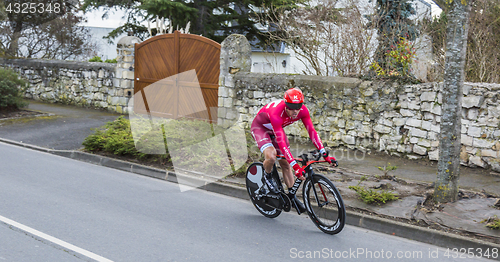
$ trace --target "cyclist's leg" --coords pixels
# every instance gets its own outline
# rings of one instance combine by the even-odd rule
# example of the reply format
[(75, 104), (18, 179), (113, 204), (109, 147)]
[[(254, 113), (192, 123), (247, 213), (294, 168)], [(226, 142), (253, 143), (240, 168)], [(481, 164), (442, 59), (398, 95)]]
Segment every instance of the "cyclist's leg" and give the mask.
[(276, 154), (277, 154), (273, 140), (271, 137), (272, 131), (258, 125), (252, 124), (251, 133), (258, 147), (264, 155), (265, 159), (263, 163), (266, 173), (271, 173), (273, 166), (276, 161)]
[(263, 150), (264, 155), (265, 159), (263, 163), (264, 169), (264, 179), (270, 191), (274, 193), (279, 193), (279, 188), (277, 183), (280, 181), (275, 181), (272, 177), (273, 168), (276, 161), (276, 151), (274, 147), (270, 146)]
[(288, 188), (292, 188), (293, 185), (295, 181), (291, 166), (290, 165), (286, 159), (280, 159), (279, 162), (280, 165), (282, 170), (283, 176), (284, 181), (287, 187)]
[[(272, 139), (273, 145), (277, 148), (276, 150), (279, 157), (279, 162), (282, 170), (283, 176), (284, 181), (287, 187), (287, 188), (291, 188), (293, 185), (295, 181), (291, 166), (285, 158), (284, 156), (284, 152), (283, 152), (279, 149), (278, 142), (275, 137), (273, 138)], [(290, 148), (289, 139), (288, 141), (287, 135), (283, 137), (285, 143), (288, 148)]]
[[(295, 182), (295, 177), (294, 175), (291, 167), (287, 160), (283, 158), (281, 158), (278, 160), (282, 169), (283, 177), (286, 185), (289, 191), (292, 188)], [(297, 210), (299, 214), (306, 212), (306, 209), (303, 203), (297, 198), (295, 194), (291, 194), (290, 191), (287, 195), (288, 197), (292, 202), (292, 207), (293, 207)], [(289, 147), (289, 143), (287, 138), (285, 141), (288, 147)], [(282, 156), (281, 152), (278, 148), (278, 155)]]
[(265, 159), (263, 163), (264, 167), (266, 173), (270, 174), (272, 172), (274, 164), (275, 164), (277, 156), (276, 157), (277, 154), (276, 149), (272, 146), (270, 146), (263, 150), (263, 152)]
[[(295, 182), (294, 173), (293, 175), (292, 169), (290, 165), (286, 159), (280, 159), (279, 162), (282, 169), (283, 177), (289, 191), (292, 188)], [(295, 194), (290, 194), (292, 193), (288, 192), (287, 196), (292, 202), (292, 207), (299, 210), (299, 214), (304, 212), (307, 210), (306, 209), (303, 203), (297, 198)]]
[(274, 193), (278, 193), (279, 189), (276, 183), (280, 181), (273, 180), (271, 174), (273, 172), (273, 168), (276, 162), (277, 158), (277, 145), (275, 137), (272, 130), (267, 129), (258, 125), (253, 125), (252, 123), (251, 132), (253, 137), (257, 144), (257, 145), (263, 154), (265, 159), (263, 163), (264, 171), (264, 178), (265, 182), (270, 190)]

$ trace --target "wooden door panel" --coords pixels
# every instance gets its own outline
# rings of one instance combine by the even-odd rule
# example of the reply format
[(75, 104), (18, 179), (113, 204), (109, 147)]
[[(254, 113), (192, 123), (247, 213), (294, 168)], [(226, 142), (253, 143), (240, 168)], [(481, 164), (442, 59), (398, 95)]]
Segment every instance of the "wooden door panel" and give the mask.
[[(146, 100), (136, 109), (147, 108), (148, 112), (155, 116), (172, 118), (187, 117), (217, 121), (218, 87), (220, 64), (220, 44), (200, 36), (180, 33), (176, 31), (172, 34), (167, 34), (154, 37), (135, 46), (134, 94), (146, 94)], [(195, 69), (196, 75), (181, 73)]]

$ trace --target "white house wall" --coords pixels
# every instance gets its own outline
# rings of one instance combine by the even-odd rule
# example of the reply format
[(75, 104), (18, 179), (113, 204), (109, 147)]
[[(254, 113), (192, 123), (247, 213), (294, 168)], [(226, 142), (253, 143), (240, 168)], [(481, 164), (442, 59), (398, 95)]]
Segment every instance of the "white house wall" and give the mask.
[(117, 57), (116, 41), (127, 35), (123, 34), (117, 37), (115, 41), (111, 44), (109, 44), (107, 39), (103, 39), (103, 37), (108, 35), (108, 34), (115, 29), (113, 28), (91, 27), (86, 27), (89, 31), (91, 38), (93, 42), (97, 43), (98, 50), (96, 50), (97, 56), (101, 57), (103, 61), (107, 59), (113, 59)]
[[(260, 73), (278, 73), (276, 74), (294, 73), (290, 69), (290, 55), (286, 53), (281, 53), (259, 52), (252, 52), (252, 57), (251, 55), (252, 63), (251, 72)], [(283, 67), (283, 61), (285, 61), (285, 67)]]
[[(306, 69), (309, 65), (302, 63), (290, 48), (286, 48), (285, 53), (289, 54), (285, 59), (287, 63), (286, 68), (278, 66), (276, 61), (272, 59), (272, 54), (261, 53), (257, 54), (254, 53), (252, 57), (253, 61), (252, 63), (257, 63), (255, 69), (252, 65), (252, 72), (258, 72), (262, 67), (260, 63), (270, 63), (272, 66), (272, 73), (281, 73), (304, 74)], [(417, 62), (412, 65), (413, 73), (419, 79), (426, 81), (427, 79), (427, 73), (432, 63), (432, 44), (431, 40), (428, 36), (424, 35), (414, 41), (414, 46), (416, 49), (416, 60)], [(431, 4), (423, 0), (415, 0), (412, 3), (414, 8), (417, 13), (410, 18), (417, 21), (426, 18), (431, 19)], [(375, 6), (375, 1), (365, 0), (357, 0), (360, 11), (363, 15), (373, 14)], [(375, 31), (371, 44), (375, 50), (377, 43), (377, 35)], [(342, 0), (338, 2), (338, 7), (345, 7), (350, 0)], [(334, 73), (329, 75), (337, 75)]]

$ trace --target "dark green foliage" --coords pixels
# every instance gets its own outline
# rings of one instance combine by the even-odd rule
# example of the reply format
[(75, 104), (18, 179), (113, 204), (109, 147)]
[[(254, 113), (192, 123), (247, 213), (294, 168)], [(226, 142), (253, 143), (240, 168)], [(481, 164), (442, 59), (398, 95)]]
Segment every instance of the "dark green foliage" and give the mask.
[(86, 150), (93, 152), (97, 152), (101, 151), (118, 155), (136, 157), (139, 159), (144, 159), (148, 156), (136, 150), (130, 127), (130, 123), (127, 119), (120, 117), (114, 121), (108, 123), (103, 128), (97, 129), (96, 128), (94, 133), (86, 138), (83, 143)]
[(385, 68), (389, 58), (385, 55), (389, 49), (390, 50), (397, 46), (401, 38), (411, 41), (415, 40), (419, 33), (417, 26), (408, 18), (416, 12), (412, 5), (412, 2), (408, 0), (377, 0), (376, 13), (368, 17), (371, 21), (371, 23), (376, 23), (378, 30), (378, 36), (379, 44), (375, 56), (375, 61), (383, 68)]
[[(293, 7), (297, 3), (303, 0), (256, 0), (234, 1), (221, 0), (207, 1), (196, 0), (192, 1), (182, 0), (175, 0), (171, 1), (163, 0), (130, 0), (126, 1), (112, 0), (85, 0), (82, 10), (96, 9), (102, 7), (109, 9), (115, 7), (119, 7), (129, 10), (126, 24), (116, 29), (109, 34), (108, 38), (112, 39), (123, 33), (134, 30), (134, 34), (143, 40), (149, 37), (146, 27), (139, 25), (142, 21), (147, 20), (155, 22), (157, 17), (171, 20), (173, 28), (185, 28), (188, 22), (190, 22), (190, 33), (204, 36), (220, 43), (229, 35), (233, 33), (237, 33), (245, 35), (249, 41), (256, 39), (263, 41), (265, 40), (264, 35), (260, 34), (255, 27), (256, 13), (250, 7), (264, 7), (264, 9), (273, 6), (287, 8)], [(153, 36), (157, 32), (153, 30)]]
[(27, 105), (22, 99), (22, 88), (25, 88), (27, 83), (23, 80), (19, 78), (18, 74), (13, 71), (14, 70), (8, 69), (0, 68), (0, 110), (11, 109), (17, 109)]

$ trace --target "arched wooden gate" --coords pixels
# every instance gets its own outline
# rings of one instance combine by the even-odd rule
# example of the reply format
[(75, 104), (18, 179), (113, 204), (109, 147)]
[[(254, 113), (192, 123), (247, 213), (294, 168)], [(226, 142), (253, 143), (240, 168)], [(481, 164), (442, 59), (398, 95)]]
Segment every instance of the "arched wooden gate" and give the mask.
[[(151, 108), (145, 98), (144, 102), (145, 110), (152, 115), (170, 118), (187, 117), (217, 121), (218, 93), (218, 87), (220, 67), (220, 44), (207, 38), (198, 35), (184, 34), (176, 31), (172, 34), (166, 34), (157, 36), (135, 45), (135, 64), (134, 91), (135, 97), (146, 97), (145, 89), (153, 83), (161, 88), (171, 90), (158, 97), (154, 98), (150, 95), (147, 99), (151, 105), (151, 99), (161, 100), (161, 107)], [(196, 71), (197, 79), (203, 95), (203, 99), (207, 108), (205, 113), (201, 112), (188, 116), (182, 115), (179, 109), (183, 104), (196, 103), (193, 98), (186, 94), (179, 96), (177, 90), (193, 87), (193, 83), (189, 80), (176, 78), (177, 75), (193, 69)]]

